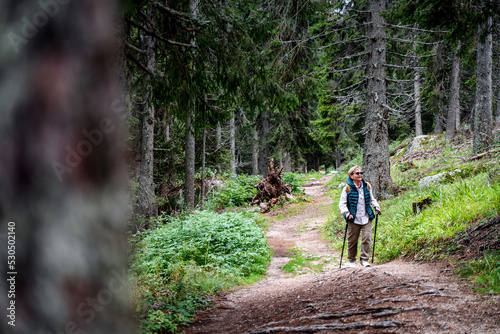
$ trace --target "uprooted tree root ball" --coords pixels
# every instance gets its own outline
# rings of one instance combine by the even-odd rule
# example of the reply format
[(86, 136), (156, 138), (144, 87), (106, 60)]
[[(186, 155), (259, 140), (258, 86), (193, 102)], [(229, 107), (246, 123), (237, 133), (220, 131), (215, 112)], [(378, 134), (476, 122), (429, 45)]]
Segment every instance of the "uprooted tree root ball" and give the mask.
[(292, 187), (288, 184), (283, 184), (282, 181), (281, 175), (283, 171), (283, 167), (280, 169), (274, 168), (271, 161), (269, 168), (269, 174), (257, 184), (254, 186), (259, 190), (252, 200), (252, 205), (260, 205), (262, 214), (268, 212), (272, 206), (279, 202), (282, 195), (287, 195), (291, 196), (292, 192)]

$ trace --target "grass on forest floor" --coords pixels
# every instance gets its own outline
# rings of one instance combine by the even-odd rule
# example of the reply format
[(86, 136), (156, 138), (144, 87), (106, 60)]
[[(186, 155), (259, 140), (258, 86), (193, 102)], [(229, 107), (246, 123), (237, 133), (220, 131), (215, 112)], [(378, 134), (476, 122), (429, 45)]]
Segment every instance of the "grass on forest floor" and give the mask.
[[(387, 200), (379, 200), (382, 211), (378, 224), (375, 261), (384, 262), (402, 257), (418, 260), (431, 260), (448, 258), (453, 248), (453, 237), (473, 225), (488, 221), (500, 215), (500, 181), (491, 177), (493, 169), (498, 171), (499, 154), (497, 153), (479, 160), (465, 161), (472, 152), (463, 144), (445, 145), (442, 138), (437, 136), (429, 142), (430, 147), (424, 147), (428, 155), (426, 159), (410, 161), (392, 161), (391, 176), (394, 182), (403, 187), (403, 191), (397, 196)], [(500, 255), (496, 253), (487, 253), (483, 258), (457, 264), (459, 274), (469, 277), (479, 285), (478, 291), (499, 293), (500, 279)], [(333, 206), (324, 229), (326, 236), (337, 250), (341, 250), (345, 226), (345, 222), (338, 209), (341, 187), (347, 177), (345, 170), (331, 178), (329, 194), (333, 197)], [(418, 185), (421, 178), (439, 173), (459, 169), (461, 172), (444, 184), (438, 184), (419, 190)], [(414, 216), (412, 203), (428, 196), (433, 202), (421, 212)], [(355, 164), (350, 162), (344, 169)]]
[(299, 248), (293, 248), (288, 250), (286, 254), (290, 259), (288, 263), (282, 267), (282, 270), (287, 273), (294, 275), (296, 275), (313, 272), (313, 273), (317, 273), (321, 272), (326, 264), (328, 263), (333, 259), (324, 259), (320, 256), (316, 256), (309, 254), (303, 250)]
[(474, 284), (473, 289), (479, 293), (488, 294), (500, 294), (500, 250), (491, 250), (485, 254), (483, 258), (466, 262), (461, 264), (456, 271), (459, 276), (469, 279)]

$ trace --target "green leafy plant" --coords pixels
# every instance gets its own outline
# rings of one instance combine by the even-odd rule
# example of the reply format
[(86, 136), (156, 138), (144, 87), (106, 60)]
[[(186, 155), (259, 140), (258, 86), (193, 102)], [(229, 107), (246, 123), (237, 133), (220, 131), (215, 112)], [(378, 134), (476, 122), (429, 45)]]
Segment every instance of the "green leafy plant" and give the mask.
[(206, 304), (205, 294), (213, 294), (237, 285), (255, 281), (264, 274), (271, 258), (270, 250), (258, 221), (254, 215), (249, 213), (230, 213), (218, 214), (213, 212), (201, 211), (181, 218), (163, 217), (157, 218), (158, 229), (134, 235), (135, 250), (131, 257), (131, 274), (134, 284), (134, 301), (143, 333), (158, 332), (175, 332), (177, 327), (189, 323), (197, 309)]
[(290, 172), (286, 172), (282, 174), (282, 181), (284, 184), (288, 184), (290, 185), (292, 189), (292, 193), (297, 194), (301, 194), (304, 192), (298, 188), (304, 184), (306, 180), (306, 176), (305, 174)]
[(221, 209), (249, 205), (252, 199), (257, 193), (255, 186), (260, 180), (260, 176), (256, 175), (249, 175), (241, 174), (227, 179), (226, 181), (220, 190), (218, 190), (210, 200), (209, 207), (216, 209)]

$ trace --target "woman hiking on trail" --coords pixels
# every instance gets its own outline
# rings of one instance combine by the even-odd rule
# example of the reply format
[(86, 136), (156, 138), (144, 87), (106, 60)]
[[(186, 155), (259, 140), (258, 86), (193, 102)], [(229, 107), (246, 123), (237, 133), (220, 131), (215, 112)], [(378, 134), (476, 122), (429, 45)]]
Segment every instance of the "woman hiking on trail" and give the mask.
[(372, 220), (376, 217), (372, 208), (380, 215), (380, 208), (378, 203), (372, 193), (370, 184), (363, 180), (363, 173), (361, 167), (355, 166), (348, 171), (349, 176), (346, 182), (347, 185), (343, 189), (339, 203), (339, 209), (348, 223), (348, 263), (344, 266), (349, 267), (355, 267), (357, 254), (358, 240), (361, 231), (361, 245), (360, 264), (364, 267), (369, 267), (370, 265), (368, 261), (370, 254), (372, 227)]

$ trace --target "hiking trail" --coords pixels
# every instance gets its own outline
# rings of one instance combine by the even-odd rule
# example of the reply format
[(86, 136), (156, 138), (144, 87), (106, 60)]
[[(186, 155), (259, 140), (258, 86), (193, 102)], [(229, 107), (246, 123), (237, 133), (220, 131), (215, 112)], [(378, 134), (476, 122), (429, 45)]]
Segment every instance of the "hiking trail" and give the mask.
[[(340, 253), (330, 248), (322, 238), (320, 229), (325, 223), (332, 206), (338, 207), (325, 192), (324, 184), (328, 179), (328, 175), (319, 180), (309, 182), (304, 188), (311, 202), (303, 204), (295, 204), (266, 214), (273, 222), (267, 231), (268, 242), (273, 247), (274, 255), (265, 279), (214, 298), (214, 309), (199, 312), (194, 323), (183, 331), (189, 334), (205, 333), (346, 333), (500, 333), (500, 297), (480, 296), (472, 293), (469, 285), (464, 282), (459, 282), (452, 269), (448, 268), (445, 263), (417, 263), (398, 260), (366, 268), (358, 267), (338, 270)], [(320, 273), (309, 272), (295, 275), (285, 273), (281, 268), (290, 261), (289, 249), (299, 249), (306, 257), (313, 258), (316, 263), (325, 263)], [(285, 218), (275, 220), (276, 216)], [(347, 261), (345, 252), (343, 262)]]

